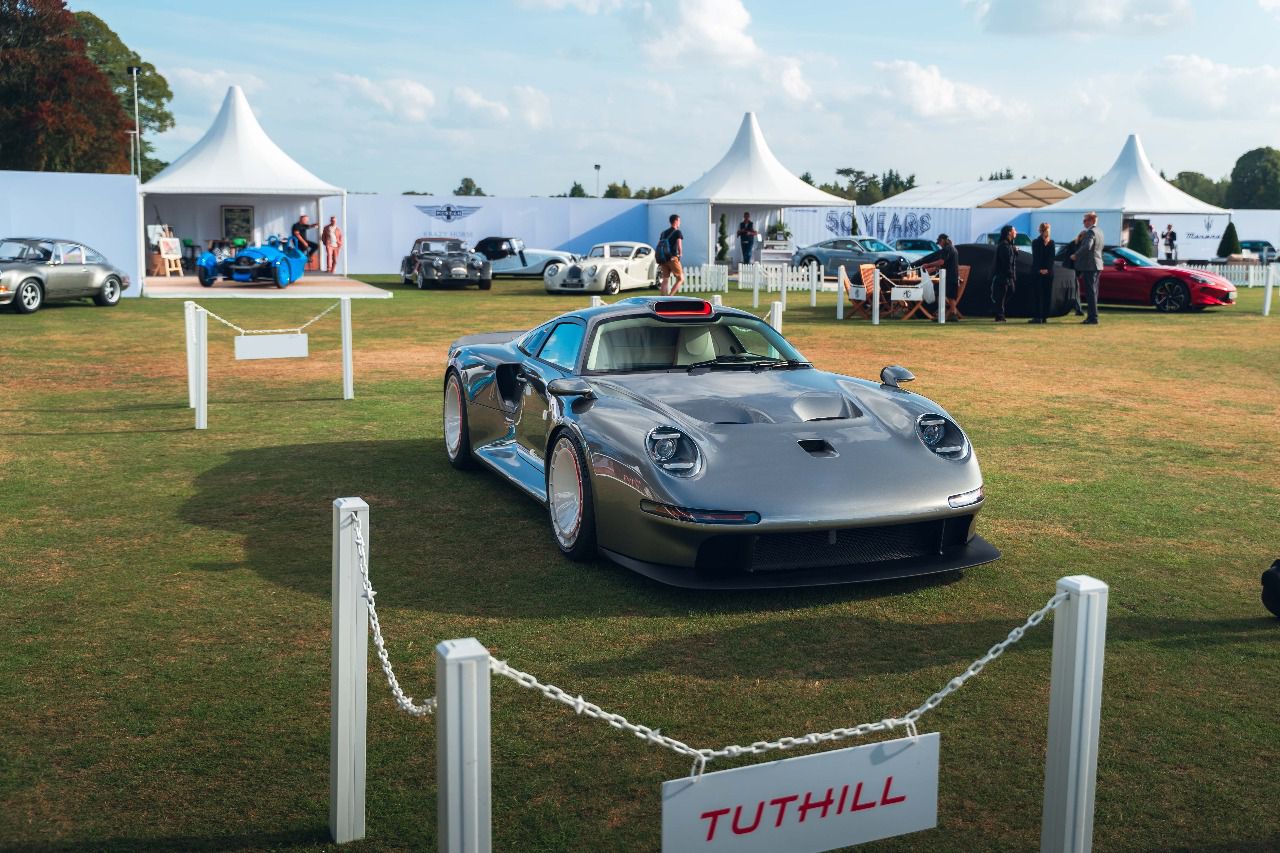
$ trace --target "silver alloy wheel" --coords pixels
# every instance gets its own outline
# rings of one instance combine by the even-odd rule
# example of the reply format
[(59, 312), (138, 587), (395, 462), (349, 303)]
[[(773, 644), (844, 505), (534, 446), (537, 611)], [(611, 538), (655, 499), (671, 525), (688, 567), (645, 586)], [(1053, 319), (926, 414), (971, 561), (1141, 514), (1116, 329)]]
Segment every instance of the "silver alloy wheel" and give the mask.
[(582, 522), (583, 503), (582, 475), (576, 450), (570, 438), (562, 437), (556, 443), (550, 458), (550, 474), (548, 478), (548, 501), (553, 531), (561, 545), (566, 548), (571, 548), (578, 538)]
[(114, 303), (120, 296), (119, 283), (113, 278), (108, 278), (104, 283), (101, 290), (102, 298), (108, 303)]
[(462, 405), (461, 388), (457, 375), (451, 373), (446, 388), (444, 397), (443, 430), (447, 453), (450, 459), (456, 459), (460, 450), (462, 435), (462, 422), (461, 409)]
[(617, 294), (620, 290), (620, 277), (617, 271), (610, 271), (607, 276), (604, 288), (605, 293), (611, 295)]
[(19, 286), (18, 297), (26, 311), (33, 311), (40, 307), (42, 300), (42, 295), (40, 287), (35, 281), (28, 281)]

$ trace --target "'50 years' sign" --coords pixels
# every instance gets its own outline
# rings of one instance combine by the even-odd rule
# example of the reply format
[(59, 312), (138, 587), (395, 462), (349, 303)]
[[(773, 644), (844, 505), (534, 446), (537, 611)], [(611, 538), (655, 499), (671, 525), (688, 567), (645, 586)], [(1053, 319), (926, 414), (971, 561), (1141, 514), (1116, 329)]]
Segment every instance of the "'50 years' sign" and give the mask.
[(790, 853), (813, 853), (935, 827), (936, 823), (939, 756), (939, 734), (935, 733), (706, 774), (697, 780), (686, 778), (663, 783), (662, 850), (666, 853), (689, 851), (786, 851)]

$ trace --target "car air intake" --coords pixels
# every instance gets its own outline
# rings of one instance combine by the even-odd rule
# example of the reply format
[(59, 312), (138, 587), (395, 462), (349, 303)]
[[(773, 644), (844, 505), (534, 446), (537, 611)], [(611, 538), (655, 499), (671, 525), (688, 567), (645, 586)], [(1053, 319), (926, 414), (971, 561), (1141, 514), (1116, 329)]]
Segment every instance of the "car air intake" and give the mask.
[(798, 441), (799, 446), (809, 454), (816, 457), (835, 457), (839, 455), (831, 445), (826, 440), (820, 439), (802, 439)]

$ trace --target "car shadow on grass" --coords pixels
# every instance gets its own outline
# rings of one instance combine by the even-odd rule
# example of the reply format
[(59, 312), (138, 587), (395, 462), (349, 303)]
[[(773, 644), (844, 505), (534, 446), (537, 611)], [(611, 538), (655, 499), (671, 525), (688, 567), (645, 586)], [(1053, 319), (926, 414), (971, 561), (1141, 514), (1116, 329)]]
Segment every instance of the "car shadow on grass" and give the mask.
[(112, 837), (81, 841), (34, 842), (15, 845), (0, 844), (0, 853), (76, 853), (92, 851), (127, 851), (139, 853), (178, 851), (229, 851), (277, 849), (328, 844), (331, 840), (327, 830), (312, 828), (294, 830), (203, 837), (195, 836), (159, 837)]
[(322, 599), (330, 595), (332, 502), (339, 497), (361, 497), (370, 504), (371, 578), (382, 605), (462, 614), (519, 617), (629, 615), (684, 615), (693, 612), (785, 611), (840, 601), (872, 599), (953, 583), (959, 574), (820, 588), (734, 592), (678, 589), (664, 586), (602, 559), (578, 564), (564, 558), (552, 540), (544, 508), (487, 470), (457, 472), (447, 463), (441, 439), (318, 443), (239, 450), (196, 478), (195, 493), (178, 510), (182, 521), (240, 538), (246, 555), (242, 563), (195, 563), (197, 569), (216, 571), (248, 567), (273, 583)]

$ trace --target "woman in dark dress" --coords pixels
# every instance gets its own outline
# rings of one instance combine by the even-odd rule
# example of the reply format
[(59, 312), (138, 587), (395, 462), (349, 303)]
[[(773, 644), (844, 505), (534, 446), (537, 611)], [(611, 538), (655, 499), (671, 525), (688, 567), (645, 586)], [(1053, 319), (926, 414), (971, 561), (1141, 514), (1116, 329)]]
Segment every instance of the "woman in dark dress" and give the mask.
[(1017, 232), (1013, 225), (1004, 225), (1001, 230), (995, 253), (991, 294), (995, 315), (995, 322), (1006, 322), (1006, 299), (1015, 289), (1016, 275), (1017, 249), (1014, 242)]
[(1034, 294), (1034, 314), (1029, 322), (1043, 324), (1047, 322), (1047, 316), (1051, 299), (1055, 257), (1055, 244), (1050, 235), (1050, 224), (1042, 221), (1039, 225), (1039, 236), (1032, 242), (1032, 268), (1035, 278)]

